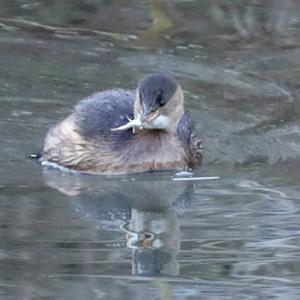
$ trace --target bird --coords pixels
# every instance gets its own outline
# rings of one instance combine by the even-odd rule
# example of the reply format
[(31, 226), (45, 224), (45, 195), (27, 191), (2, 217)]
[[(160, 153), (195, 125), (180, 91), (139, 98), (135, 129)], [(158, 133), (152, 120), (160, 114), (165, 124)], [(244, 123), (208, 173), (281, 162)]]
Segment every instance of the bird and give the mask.
[(50, 127), (44, 140), (43, 149), (37, 157), (42, 165), (53, 165), (75, 171), (110, 175), (146, 172), (160, 170), (187, 170), (201, 164), (203, 154), (202, 143), (195, 132), (194, 123), (190, 115), (184, 108), (184, 97), (182, 89), (177, 80), (170, 75), (162, 73), (155, 73), (144, 76), (139, 82), (135, 90), (114, 89), (98, 92), (80, 101), (74, 108), (71, 114), (61, 121)]

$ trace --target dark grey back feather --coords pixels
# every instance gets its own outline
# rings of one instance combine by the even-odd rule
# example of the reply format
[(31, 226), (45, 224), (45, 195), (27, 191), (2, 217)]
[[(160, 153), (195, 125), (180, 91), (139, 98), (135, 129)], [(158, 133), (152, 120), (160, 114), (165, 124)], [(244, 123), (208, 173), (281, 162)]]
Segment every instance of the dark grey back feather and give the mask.
[(80, 131), (80, 134), (88, 139), (99, 140), (107, 139), (109, 141), (115, 141), (115, 146), (122, 147), (126, 143), (131, 140), (133, 136), (132, 129), (119, 132), (112, 132), (111, 129), (126, 124), (128, 121), (127, 117), (132, 118), (133, 116), (133, 109), (135, 94), (135, 92), (130, 90), (116, 89), (114, 90), (110, 90), (97, 93), (81, 101), (75, 108), (75, 121)]
[(177, 127), (177, 133), (179, 137), (185, 145), (185, 146), (189, 146), (191, 141), (191, 136), (193, 132), (194, 128), (194, 123), (189, 113), (187, 112), (185, 112), (180, 121)]
[(185, 112), (178, 125), (177, 130), (177, 134), (183, 143), (184, 146), (190, 155), (190, 163), (189, 161), (190, 166), (201, 163), (202, 161), (203, 150), (202, 147), (202, 142), (194, 131), (194, 123), (189, 113)]

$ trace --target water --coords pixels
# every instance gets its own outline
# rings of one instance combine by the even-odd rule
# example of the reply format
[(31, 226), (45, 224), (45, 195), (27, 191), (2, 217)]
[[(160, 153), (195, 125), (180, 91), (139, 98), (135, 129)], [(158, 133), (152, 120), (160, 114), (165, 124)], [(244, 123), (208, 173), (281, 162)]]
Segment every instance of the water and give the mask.
[[(219, 1), (57, 1), (21, 1), (1, 0), (0, 8), (0, 124), (0, 293), (1, 299), (142, 299), (300, 299), (300, 268), (299, 177), (300, 157), (299, 93), (300, 57), (300, 6), (296, 0), (282, 1)], [(28, 158), (28, 154), (39, 150), (49, 125), (65, 117), (78, 100), (96, 91), (114, 87), (133, 88), (143, 75), (158, 70), (170, 72), (179, 79), (185, 91), (186, 105), (195, 119), (204, 144), (205, 156), (203, 168), (194, 169), (194, 176), (220, 176), (219, 180), (192, 182), (172, 181), (173, 172), (154, 173), (113, 178), (71, 174), (44, 168)]]

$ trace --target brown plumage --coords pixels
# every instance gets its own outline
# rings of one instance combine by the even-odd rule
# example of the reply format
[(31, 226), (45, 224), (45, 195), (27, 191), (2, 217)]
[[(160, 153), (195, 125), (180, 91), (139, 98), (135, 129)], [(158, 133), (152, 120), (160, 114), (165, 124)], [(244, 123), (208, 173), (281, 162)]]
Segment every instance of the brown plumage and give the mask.
[[(193, 123), (189, 115), (184, 112), (182, 91), (177, 81), (167, 75), (153, 74), (145, 77), (139, 84), (136, 92), (124, 90), (112, 90), (98, 93), (80, 102), (75, 108), (74, 112), (64, 120), (50, 129), (45, 139), (42, 155), (40, 159), (42, 163), (52, 162), (70, 169), (87, 172), (97, 172), (107, 174), (116, 174), (142, 172), (153, 170), (174, 169), (186, 169), (200, 162), (202, 158), (202, 149), (201, 144), (193, 132)], [(123, 128), (126, 123), (128, 128)], [(135, 122), (127, 121), (131, 119)]]

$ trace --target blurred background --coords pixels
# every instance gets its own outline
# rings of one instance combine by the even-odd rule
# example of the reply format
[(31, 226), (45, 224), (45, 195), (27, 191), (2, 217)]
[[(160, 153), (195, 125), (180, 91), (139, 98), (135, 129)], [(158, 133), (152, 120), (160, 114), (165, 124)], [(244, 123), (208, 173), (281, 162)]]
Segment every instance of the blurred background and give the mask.
[[(139, 299), (143, 297), (167, 299), (259, 299), (270, 297), (277, 299), (298, 299), (300, 277), (299, 240), (300, 118), (299, 90), (300, 64), (300, 2), (295, 0), (233, 0), (229, 1), (163, 0), (70, 0), (58, 1), (0, 0), (0, 9), (0, 291), (1, 299), (65, 298), (82, 299)], [(48, 127), (69, 114), (79, 100), (97, 91), (118, 87), (134, 89), (142, 76), (156, 70), (171, 73), (180, 81), (185, 93), (186, 107), (192, 115), (204, 146), (203, 167), (194, 170), (195, 176), (221, 176), (219, 181), (174, 184), (172, 172), (110, 178), (65, 174), (55, 170), (47, 170), (28, 158), (28, 154), (40, 151)]]

